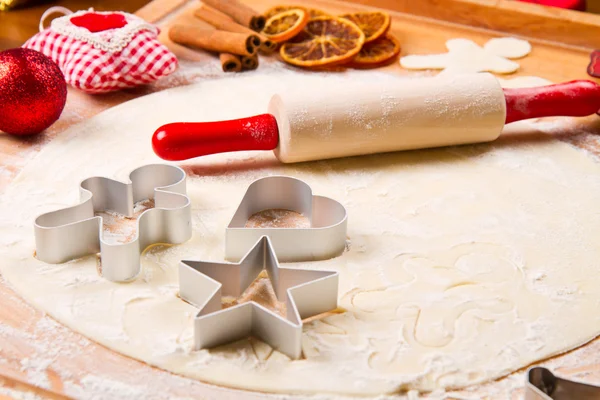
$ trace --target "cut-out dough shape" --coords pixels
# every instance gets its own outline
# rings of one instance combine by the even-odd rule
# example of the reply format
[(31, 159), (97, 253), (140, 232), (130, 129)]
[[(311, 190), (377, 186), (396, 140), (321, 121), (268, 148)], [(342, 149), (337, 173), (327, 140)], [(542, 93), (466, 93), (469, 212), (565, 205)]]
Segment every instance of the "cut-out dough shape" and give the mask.
[(527, 56), (532, 50), (530, 42), (514, 38), (494, 38), (485, 43), (483, 49), (496, 55), (499, 56), (511, 59), (518, 59)]
[(496, 38), (489, 41), (482, 47), (467, 39), (451, 39), (446, 42), (448, 53), (425, 55), (411, 55), (400, 58), (400, 65), (407, 69), (443, 69), (445, 73), (490, 72), (505, 74), (512, 73), (518, 70), (521, 65), (507, 58), (522, 58), (531, 52), (531, 45), (526, 41), (513, 38)]

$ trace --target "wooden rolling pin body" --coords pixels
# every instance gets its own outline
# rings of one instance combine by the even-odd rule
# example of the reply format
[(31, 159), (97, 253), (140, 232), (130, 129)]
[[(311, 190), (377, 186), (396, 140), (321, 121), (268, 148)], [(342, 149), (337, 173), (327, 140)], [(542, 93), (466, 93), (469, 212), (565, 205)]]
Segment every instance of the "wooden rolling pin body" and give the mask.
[(216, 153), (247, 150), (272, 150), (280, 161), (287, 163), (414, 149), (493, 141), (501, 134), (504, 124), (524, 119), (548, 116), (581, 116), (590, 115), (600, 110), (600, 86), (590, 81), (577, 81), (538, 88), (516, 89), (502, 89), (498, 81), (490, 74), (476, 74), (467, 76), (439, 77), (397, 81), (384, 87), (352, 85), (333, 92), (319, 93), (310, 97), (275, 95), (270, 101), (267, 114), (230, 121), (195, 123), (172, 123), (159, 128), (153, 136), (153, 149), (159, 157), (169, 160), (181, 160)]
[(498, 82), (492, 75), (482, 74), (465, 79), (460, 77), (402, 80), (393, 85), (382, 87), (364, 85), (315, 96), (313, 100), (276, 94), (269, 103), (268, 112), (276, 118), (279, 132), (279, 144), (274, 152), (280, 161), (287, 163), (423, 148), (490, 141), (496, 139), (501, 133), (506, 113), (505, 98)]

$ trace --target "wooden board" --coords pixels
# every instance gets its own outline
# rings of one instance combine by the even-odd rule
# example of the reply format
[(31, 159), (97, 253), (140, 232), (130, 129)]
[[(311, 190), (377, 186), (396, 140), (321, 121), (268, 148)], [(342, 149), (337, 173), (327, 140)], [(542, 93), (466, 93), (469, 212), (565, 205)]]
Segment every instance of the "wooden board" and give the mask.
[[(110, 393), (131, 393), (131, 398), (146, 393), (154, 393), (163, 397), (253, 399), (263, 398), (260, 394), (221, 388), (173, 375), (120, 355), (90, 341), (62, 326), (28, 305), (4, 281), (0, 283), (0, 362), (0, 386), (5, 389), (36, 392), (42, 398), (64, 398), (66, 393), (79, 397), (85, 393), (97, 393), (111, 398)], [(355, 0), (356, 4), (332, 0), (295, 0), (290, 3), (302, 3), (308, 7), (320, 8), (334, 14), (365, 9), (365, 4), (392, 9), (392, 31), (401, 40), (404, 54), (445, 52), (445, 40), (459, 37), (471, 39), (482, 45), (490, 37), (507, 36), (505, 32), (531, 39), (533, 50), (531, 55), (519, 61), (523, 68), (513, 76), (535, 75), (556, 82), (589, 78), (586, 73), (589, 53), (594, 47), (600, 47), (600, 16), (591, 15), (501, 0)], [(60, 120), (43, 135), (25, 140), (0, 134), (0, 191), (4, 188), (33, 156), (60, 131), (109, 107), (145, 94), (166, 88), (164, 82), (148, 87), (100, 96), (90, 96), (70, 89), (67, 107)], [(584, 374), (592, 381), (600, 382), (600, 365), (593, 356), (600, 348), (600, 339), (560, 358), (564, 367), (558, 370), (562, 375)], [(563, 132), (575, 144), (599, 156), (600, 148), (591, 133), (600, 133), (600, 117), (581, 119), (570, 131)], [(493, 390), (499, 398), (520, 398), (521, 393), (503, 380), (478, 388), (481, 397)], [(176, 47), (172, 49), (183, 59), (192, 59), (204, 63), (219, 63), (215, 56)], [(282, 2), (278, 0), (247, 0), (259, 11)], [(147, 17), (171, 0), (159, 0), (162, 4), (155, 3), (143, 11)], [(399, 74), (408, 73), (395, 64), (384, 69)], [(581, 134), (580, 127), (589, 133)]]
[(542, 7), (532, 4), (513, 1), (479, 0), (357, 0), (353, 2), (376, 7), (390, 9), (401, 12), (469, 26), (504, 32), (527, 37), (587, 48), (600, 48), (600, 39), (598, 27), (598, 16), (574, 11), (551, 7)]

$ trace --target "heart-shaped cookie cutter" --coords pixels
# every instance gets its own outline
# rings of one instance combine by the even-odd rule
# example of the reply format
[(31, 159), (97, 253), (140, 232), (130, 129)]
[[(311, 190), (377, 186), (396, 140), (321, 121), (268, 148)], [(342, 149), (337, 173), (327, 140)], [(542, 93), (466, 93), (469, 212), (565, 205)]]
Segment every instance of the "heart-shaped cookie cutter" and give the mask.
[[(34, 226), (37, 258), (42, 261), (55, 264), (64, 262), (100, 252), (102, 267), (102, 276), (109, 280), (119, 282), (127, 281), (136, 277), (140, 271), (140, 256), (149, 245), (161, 243), (178, 244), (187, 241), (192, 235), (191, 218), (191, 203), (186, 194), (186, 174), (181, 168), (169, 165), (153, 164), (134, 169), (129, 176), (130, 182), (125, 183), (102, 177), (92, 177), (80, 182), (80, 204), (40, 215), (35, 219)], [(154, 199), (155, 207), (144, 211), (138, 218), (135, 236), (131, 241), (124, 243), (110, 243), (103, 240), (103, 217), (95, 216), (96, 212), (111, 211), (130, 217), (134, 214), (134, 203), (148, 199)]]
[(600, 387), (562, 378), (556, 376), (548, 369), (541, 367), (531, 367), (526, 374), (525, 400), (596, 400), (600, 399)]
[[(240, 260), (253, 245), (263, 236), (269, 236), (280, 262), (292, 262), (322, 260), (332, 258), (342, 254), (346, 246), (347, 218), (346, 209), (337, 201), (327, 197), (313, 195), (312, 190), (308, 184), (298, 179), (286, 176), (270, 176), (256, 180), (250, 184), (239, 206), (226, 230), (225, 259), (233, 261)], [(245, 228), (247, 221), (253, 214), (270, 209), (283, 209), (298, 212), (310, 220), (310, 228)]]
[[(252, 335), (262, 340), (293, 359), (300, 358), (302, 351), (302, 320), (337, 308), (338, 288), (339, 277), (338, 272), (280, 267), (276, 253), (268, 236), (263, 236), (250, 248), (239, 263), (228, 263), (182, 260), (179, 267), (179, 281), (181, 298), (199, 308), (194, 324), (195, 350), (209, 348), (225, 344)], [(278, 301), (285, 301), (286, 316), (283, 316), (253, 301), (246, 302), (223, 309), (222, 296), (230, 296), (239, 297), (253, 282), (265, 269)]]

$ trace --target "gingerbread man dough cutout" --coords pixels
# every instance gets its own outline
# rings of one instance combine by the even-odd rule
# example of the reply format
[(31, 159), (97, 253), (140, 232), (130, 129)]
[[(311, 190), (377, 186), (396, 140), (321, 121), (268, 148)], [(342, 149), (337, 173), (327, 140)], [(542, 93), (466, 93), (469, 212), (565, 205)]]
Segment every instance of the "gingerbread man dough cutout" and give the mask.
[(490, 72), (504, 74), (514, 73), (521, 65), (509, 59), (516, 59), (524, 57), (530, 53), (531, 47), (528, 41), (512, 38), (497, 38), (489, 40), (483, 47), (468, 39), (452, 39), (445, 42), (449, 53), (426, 55), (411, 55), (400, 58), (400, 65), (407, 69), (444, 69), (443, 73)]

